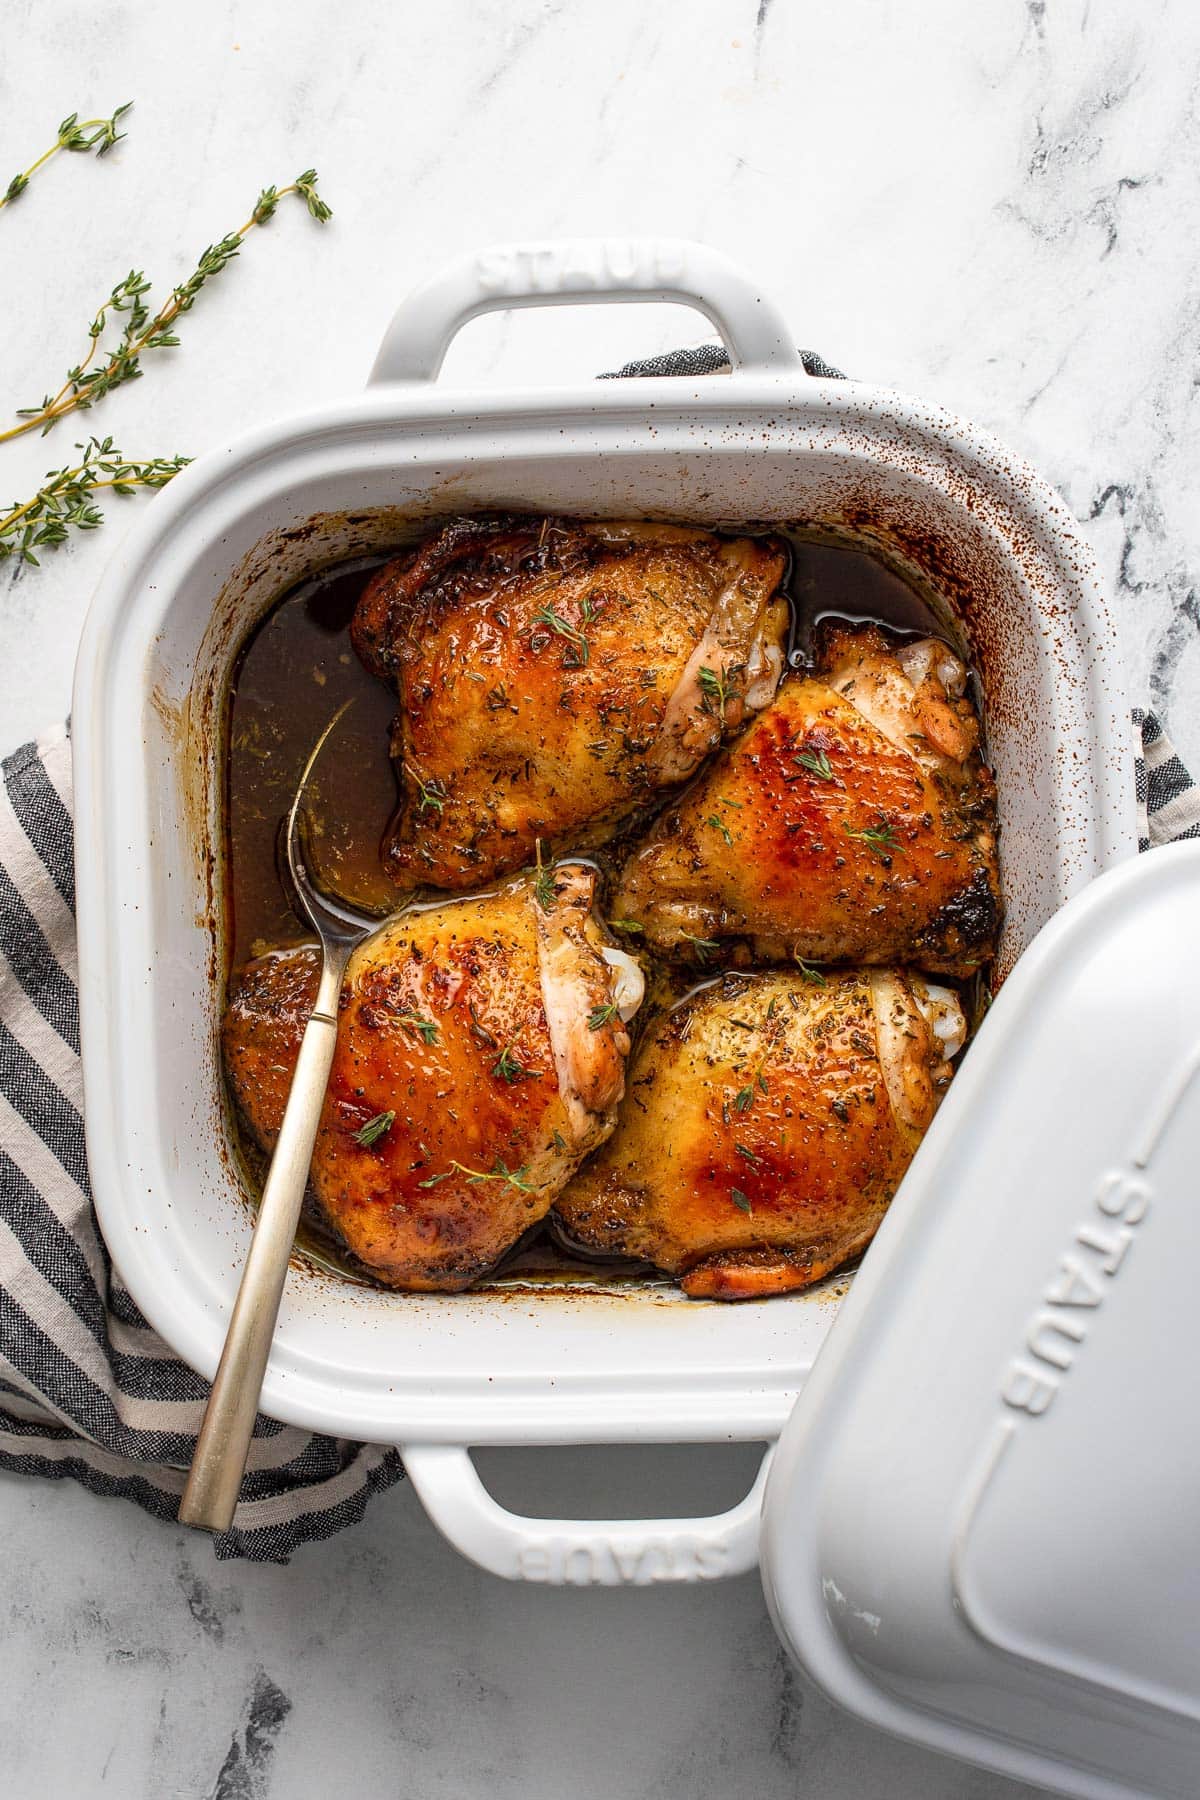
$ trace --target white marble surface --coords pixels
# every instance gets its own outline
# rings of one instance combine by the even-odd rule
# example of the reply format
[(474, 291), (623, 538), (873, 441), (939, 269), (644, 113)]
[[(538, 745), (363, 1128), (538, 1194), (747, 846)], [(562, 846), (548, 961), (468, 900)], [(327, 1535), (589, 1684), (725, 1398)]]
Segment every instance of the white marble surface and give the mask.
[[(184, 344), (88, 421), (132, 454), (200, 453), (232, 432), (361, 383), (392, 305), (407, 286), (465, 247), (516, 236), (666, 231), (708, 240), (756, 271), (810, 344), (847, 370), (934, 398), (989, 425), (1040, 464), (1084, 523), (1114, 594), (1134, 698), (1153, 700), (1193, 763), (1200, 764), (1200, 515), (1189, 493), (1200, 450), (1196, 381), (1200, 321), (1191, 257), (1199, 189), (1200, 12), (1190, 0), (937, 0), (431, 0), (334, 8), (309, 0), (176, 7), (8, 0), (0, 72), (0, 161), (18, 168), (71, 108), (101, 112), (132, 96), (128, 141), (105, 162), (61, 158), (0, 221), (0, 411), (38, 398), (75, 359), (95, 304), (132, 262), (169, 286), (202, 246), (241, 220), (259, 187), (315, 162), (337, 219), (323, 234), (296, 208), (282, 212), (184, 323)], [(691, 1592), (557, 1593), (509, 1588), (466, 1567), (432, 1532), (406, 1488), (377, 1499), (364, 1525), (278, 1571), (214, 1565), (206, 1544), (70, 1489), (1, 1482), (0, 1659), (7, 1792), (288, 1798), (321, 1793), (693, 1799), (729, 1795), (979, 1800), (1020, 1790), (891, 1743), (837, 1715), (784, 1665), (753, 1579)], [(6, 747), (67, 710), (73, 649), (90, 590), (135, 506), (114, 502), (105, 529), (25, 573), (0, 566), (0, 733)], [(695, 320), (637, 308), (481, 321), (452, 352), (451, 370), (484, 378), (581, 374), (698, 335)], [(594, 1488), (598, 1460), (562, 1452), (534, 1473), (527, 1458), (492, 1460), (511, 1497), (571, 1507)], [(70, 427), (0, 448), (4, 497), (23, 497), (81, 434)], [(603, 1461), (634, 1509), (651, 1480), (669, 1510), (672, 1469)], [(256, 1750), (238, 1771), (226, 1762), (258, 1683)], [(735, 1478), (710, 1454), (693, 1473), (711, 1500)]]

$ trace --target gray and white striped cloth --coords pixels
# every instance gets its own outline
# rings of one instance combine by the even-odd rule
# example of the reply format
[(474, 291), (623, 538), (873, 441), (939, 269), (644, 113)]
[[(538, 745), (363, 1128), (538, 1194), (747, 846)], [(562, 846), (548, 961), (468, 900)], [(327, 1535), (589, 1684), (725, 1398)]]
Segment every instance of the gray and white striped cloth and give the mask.
[[(50, 1478), (72, 1477), (98, 1494), (125, 1497), (162, 1519), (175, 1518), (208, 1386), (170, 1352), (142, 1319), (109, 1259), (92, 1207), (84, 1143), (77, 1001), (70, 745), (62, 729), (5, 759), (0, 812), (0, 1469)], [(395, 1450), (314, 1436), (259, 1417), (233, 1530), (216, 1540), (217, 1556), (285, 1561), (299, 1544), (330, 1535), (361, 1517), (370, 1497), (403, 1476)], [(1136, 712), (1140, 749), (1136, 767), (1141, 849), (1200, 834), (1200, 794), (1152, 714)]]
[[(16, 1473), (77, 1480), (96, 1493), (129, 1498), (157, 1517), (174, 1520), (209, 1387), (145, 1323), (111, 1263), (92, 1206), (84, 1142), (77, 991), (70, 743), (61, 729), (5, 759), (0, 810), (0, 1468)], [(297, 1547), (359, 1520), (370, 1497), (403, 1477), (396, 1450), (316, 1436), (259, 1416), (232, 1531), (215, 1539), (217, 1556), (284, 1562)]]
[(1200, 787), (1194, 782), (1153, 712), (1134, 708), (1132, 718), (1139, 740), (1139, 751), (1135, 764), (1135, 777), (1139, 835), (1137, 848), (1143, 852), (1167, 843), (1200, 836)]

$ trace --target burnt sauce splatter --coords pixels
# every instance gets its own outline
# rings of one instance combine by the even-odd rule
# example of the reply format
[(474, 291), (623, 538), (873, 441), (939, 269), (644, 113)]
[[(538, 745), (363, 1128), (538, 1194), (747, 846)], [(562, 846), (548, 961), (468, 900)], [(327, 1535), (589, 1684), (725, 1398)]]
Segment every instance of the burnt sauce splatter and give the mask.
[[(319, 883), (372, 913), (394, 911), (397, 896), (384, 876), (379, 848), (400, 796), (388, 747), (398, 703), (395, 693), (363, 668), (350, 645), (349, 624), (369, 575), (389, 556), (385, 553), (335, 565), (287, 591), (244, 643), (235, 664), (226, 716), (224, 854), (226, 984), (244, 962), (272, 947), (311, 940), (312, 933), (292, 909), (282, 869), (282, 824), (311, 747), (342, 705), (352, 700), (310, 785), (311, 850)], [(788, 661), (796, 670), (809, 666), (815, 630), (825, 619), (876, 623), (898, 638), (935, 634), (964, 652), (949, 609), (932, 594), (924, 595), (869, 550), (810, 533), (772, 529), (789, 544), (789, 568), (785, 586), (792, 612)], [(552, 1216), (516, 1244), (482, 1288), (564, 1286), (614, 1288), (635, 1281), (673, 1285), (643, 1263), (579, 1255), (557, 1237)], [(335, 1244), (310, 1196), (299, 1236), (299, 1248), (316, 1264), (374, 1286), (373, 1276)], [(238, 1151), (252, 1191), (261, 1189), (266, 1159), (235, 1127)], [(612, 860), (602, 852), (596, 858), (604, 867)]]

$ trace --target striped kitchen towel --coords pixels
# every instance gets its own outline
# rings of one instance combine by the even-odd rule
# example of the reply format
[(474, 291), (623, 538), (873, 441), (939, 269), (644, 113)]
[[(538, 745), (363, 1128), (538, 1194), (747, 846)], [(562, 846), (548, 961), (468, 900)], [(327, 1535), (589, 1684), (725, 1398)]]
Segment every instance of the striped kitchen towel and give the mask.
[[(50, 1478), (71, 1477), (97, 1493), (128, 1498), (159, 1518), (175, 1520), (209, 1385), (172, 1354), (144, 1321), (112, 1265), (92, 1208), (84, 1141), (77, 996), (70, 744), (62, 729), (6, 758), (0, 808), (0, 1469)], [(300, 1544), (325, 1537), (360, 1519), (371, 1496), (403, 1477), (396, 1450), (316, 1436), (259, 1416), (232, 1530), (214, 1539), (217, 1556), (284, 1562)]]
[[(208, 1385), (169, 1351), (141, 1317), (110, 1261), (92, 1209), (84, 1144), (77, 999), (70, 749), (65, 730), (8, 757), (0, 806), (0, 1469), (50, 1478), (71, 1477), (99, 1494), (125, 1497), (162, 1519), (175, 1519)], [(360, 1518), (370, 1497), (402, 1477), (400, 1459), (392, 1449), (314, 1436), (259, 1417), (233, 1530), (215, 1540), (217, 1556), (284, 1562), (300, 1544), (329, 1535)], [(1200, 794), (1152, 714), (1136, 712), (1133, 719), (1141, 741), (1136, 771), (1141, 849), (1200, 834)]]
[(1140, 741), (1135, 771), (1139, 837), (1139, 850), (1143, 852), (1166, 843), (1200, 836), (1200, 787), (1194, 782), (1153, 713), (1134, 708), (1133, 719)]

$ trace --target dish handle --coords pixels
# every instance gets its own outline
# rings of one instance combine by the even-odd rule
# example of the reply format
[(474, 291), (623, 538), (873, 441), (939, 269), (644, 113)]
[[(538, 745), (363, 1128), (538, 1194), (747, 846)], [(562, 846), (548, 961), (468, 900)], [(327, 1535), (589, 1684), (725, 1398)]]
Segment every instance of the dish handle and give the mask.
[(491, 247), (458, 259), (413, 291), (398, 307), (382, 343), (370, 378), (371, 384), (435, 380), (453, 336), (471, 319), (496, 310), (566, 304), (663, 301), (691, 306), (705, 315), (720, 333), (734, 369), (796, 376), (804, 371), (784, 316), (723, 255), (707, 246), (677, 238), (549, 240)]
[(774, 1446), (768, 1447), (751, 1491), (729, 1511), (703, 1518), (643, 1520), (572, 1520), (529, 1517), (508, 1512), (485, 1489), (467, 1448), (453, 1445), (409, 1445), (400, 1447), (407, 1473), (433, 1523), (466, 1558), (499, 1577), (558, 1586), (618, 1586), (701, 1582), (743, 1573), (756, 1566), (762, 1499)]

